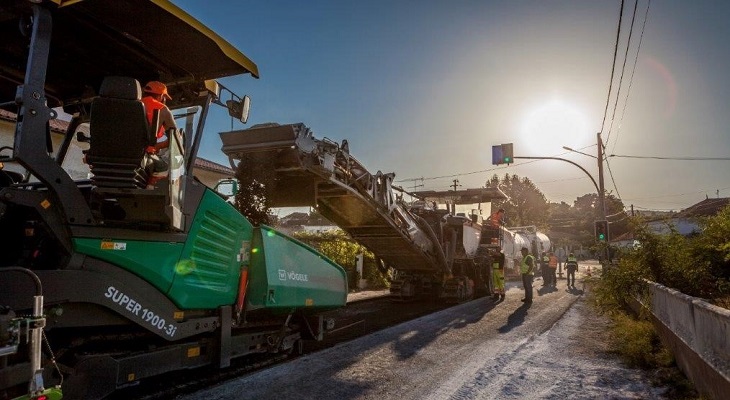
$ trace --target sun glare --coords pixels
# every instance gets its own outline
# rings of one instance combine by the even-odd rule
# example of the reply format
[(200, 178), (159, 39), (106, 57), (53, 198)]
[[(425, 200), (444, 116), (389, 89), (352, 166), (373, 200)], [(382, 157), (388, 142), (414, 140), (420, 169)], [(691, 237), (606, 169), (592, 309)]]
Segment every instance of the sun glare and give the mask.
[(590, 132), (585, 115), (576, 107), (560, 100), (554, 100), (533, 110), (525, 117), (522, 129), (522, 141), (534, 156), (550, 156), (562, 152), (562, 146), (574, 146), (582, 144), (590, 140)]

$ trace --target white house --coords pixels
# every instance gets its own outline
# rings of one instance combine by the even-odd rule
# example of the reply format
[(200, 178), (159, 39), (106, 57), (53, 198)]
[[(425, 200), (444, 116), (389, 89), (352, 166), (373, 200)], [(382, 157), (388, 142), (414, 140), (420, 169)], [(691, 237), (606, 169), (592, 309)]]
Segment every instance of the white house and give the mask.
[(674, 227), (681, 235), (687, 236), (700, 232), (700, 227), (698, 221), (700, 218), (713, 216), (730, 203), (730, 198), (706, 198), (706, 199), (685, 209), (668, 219), (649, 222), (648, 225), (653, 232), (660, 234), (665, 234), (670, 232), (670, 226)]

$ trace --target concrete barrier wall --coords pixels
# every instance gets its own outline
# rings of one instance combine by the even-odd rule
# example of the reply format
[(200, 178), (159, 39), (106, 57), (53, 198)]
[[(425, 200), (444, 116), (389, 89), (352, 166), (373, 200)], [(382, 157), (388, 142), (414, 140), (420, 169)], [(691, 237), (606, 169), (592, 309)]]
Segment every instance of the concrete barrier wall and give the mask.
[(693, 382), (698, 390), (702, 393), (716, 399), (726, 398), (730, 392), (730, 310), (712, 305), (702, 300), (652, 282), (648, 282), (648, 287), (651, 298), (651, 310), (654, 322), (663, 341), (672, 352), (680, 368)]

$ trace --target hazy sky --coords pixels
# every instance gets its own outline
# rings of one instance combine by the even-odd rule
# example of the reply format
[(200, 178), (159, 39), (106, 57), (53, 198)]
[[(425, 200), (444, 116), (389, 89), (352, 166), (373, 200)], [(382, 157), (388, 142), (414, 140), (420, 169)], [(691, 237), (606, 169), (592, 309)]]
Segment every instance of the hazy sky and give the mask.
[[(581, 170), (564, 162), (519, 160), (509, 167), (491, 165), (491, 145), (514, 142), (515, 156), (561, 156), (580, 164), (598, 180), (596, 159), (562, 150), (564, 145), (596, 155), (596, 133), (602, 130), (608, 154), (668, 157), (730, 157), (730, 22), (730, 1), (652, 1), (633, 79), (632, 74), (648, 0), (639, 1), (615, 118), (613, 112), (635, 2), (626, 1), (613, 89), (605, 125), (601, 128), (607, 100), (621, 1), (518, 1), (337, 0), (325, 1), (274, 0), (232, 1), (174, 0), (176, 4), (229, 40), (259, 66), (261, 78), (230, 78), (224, 83), (253, 98), (249, 126), (261, 122), (303, 123), (314, 130), (316, 138), (348, 139), (351, 153), (371, 171), (396, 172), (396, 181), (409, 190), (446, 190), (455, 178), (464, 187), (481, 187), (491, 175), (517, 174), (531, 179), (550, 201), (571, 203), (579, 196), (596, 190)], [(605, 188), (639, 209), (680, 210), (710, 196), (730, 197), (729, 161), (685, 161), (610, 157), (605, 173)], [(215, 113), (201, 156), (226, 164), (216, 132), (230, 129), (230, 119)]]

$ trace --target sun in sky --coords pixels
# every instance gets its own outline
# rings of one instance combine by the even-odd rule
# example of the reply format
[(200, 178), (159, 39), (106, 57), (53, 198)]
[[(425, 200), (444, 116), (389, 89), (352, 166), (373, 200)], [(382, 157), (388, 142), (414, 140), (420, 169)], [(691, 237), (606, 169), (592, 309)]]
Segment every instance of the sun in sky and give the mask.
[(563, 100), (555, 99), (528, 111), (525, 115), (521, 130), (520, 141), (533, 156), (552, 156), (563, 151), (561, 146), (579, 146), (589, 143), (592, 137), (586, 116), (579, 108)]

